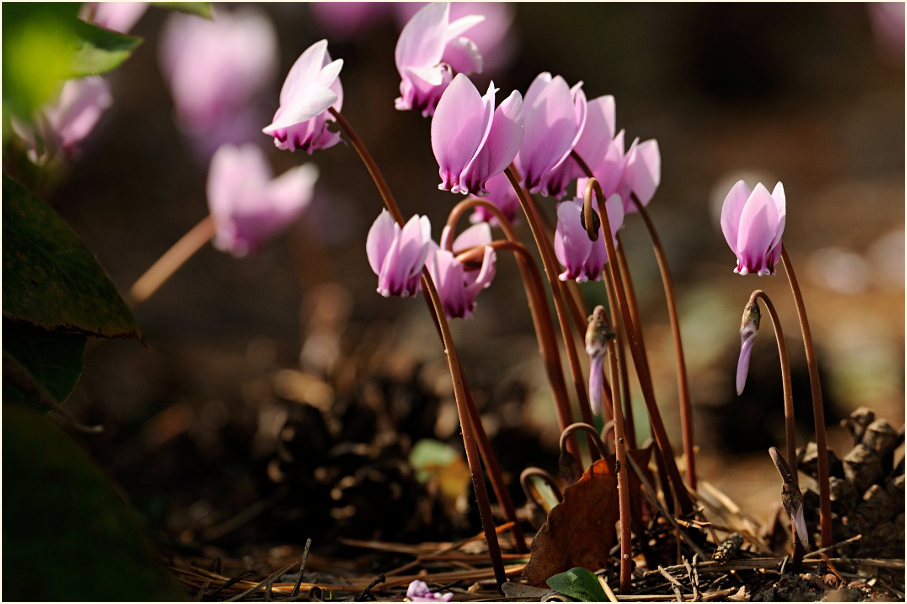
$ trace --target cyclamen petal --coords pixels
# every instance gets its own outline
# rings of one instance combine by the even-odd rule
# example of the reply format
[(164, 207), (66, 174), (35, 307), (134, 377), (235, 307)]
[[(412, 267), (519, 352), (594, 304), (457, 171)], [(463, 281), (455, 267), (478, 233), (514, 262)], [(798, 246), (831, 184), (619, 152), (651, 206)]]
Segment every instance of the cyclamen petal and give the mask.
[(626, 162), (619, 191), (626, 202), (625, 209), (628, 213), (637, 211), (636, 205), (629, 198), (631, 193), (636, 196), (642, 206), (646, 206), (652, 198), (660, 182), (661, 170), (661, 158), (657, 141), (651, 139), (637, 145), (633, 145), (627, 155)]

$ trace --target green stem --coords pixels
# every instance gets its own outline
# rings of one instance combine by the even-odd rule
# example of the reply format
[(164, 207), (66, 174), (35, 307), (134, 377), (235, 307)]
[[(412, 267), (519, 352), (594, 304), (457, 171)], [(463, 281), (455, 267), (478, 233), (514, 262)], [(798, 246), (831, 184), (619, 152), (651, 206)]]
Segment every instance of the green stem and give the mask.
[(827, 445), (822, 394), (818, 371), (818, 367), (802, 294), (786, 249), (782, 243), (781, 252), (781, 260), (786, 272), (798, 314), (809, 373), (817, 450), (817, 466), (819, 487), (821, 546), (828, 547), (833, 543), (830, 503), (830, 493)]

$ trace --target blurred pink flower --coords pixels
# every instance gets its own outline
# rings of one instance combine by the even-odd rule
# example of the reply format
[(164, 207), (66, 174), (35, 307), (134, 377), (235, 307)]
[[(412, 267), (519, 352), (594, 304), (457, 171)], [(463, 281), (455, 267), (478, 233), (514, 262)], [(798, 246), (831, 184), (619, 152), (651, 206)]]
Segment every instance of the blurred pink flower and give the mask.
[(407, 590), (406, 597), (409, 601), (416, 602), (447, 602), (452, 599), (453, 593), (447, 592), (443, 593), (434, 593), (430, 591), (427, 584), (420, 580), (415, 580), (410, 583)]
[(439, 164), (439, 172), (442, 181), (438, 188), (456, 193), (471, 193), (475, 195), (484, 195), (486, 182), (491, 177), (504, 171), (511, 162), (520, 146), (523, 132), (522, 119), (522, 98), (516, 90), (495, 109), (494, 105), (496, 89), (492, 82), (483, 98), (472, 83), (464, 74), (458, 74), (442, 96), (431, 124), (432, 149)]
[(734, 185), (726, 197), (722, 208), (720, 222), (723, 233), (728, 244), (737, 257), (737, 266), (734, 272), (744, 275), (754, 272), (761, 276), (775, 273), (775, 265), (780, 260), (782, 239), (786, 216), (786, 201), (783, 186), (779, 181), (771, 193), (759, 182), (751, 192), (742, 179)]
[(394, 220), (387, 210), (383, 210), (370, 229), (367, 237), (366, 246), (367, 255), (371, 268), (378, 277), (378, 293), (385, 297), (396, 295), (407, 297), (413, 296), (420, 291), (420, 282), (421, 272), (430, 250), (431, 240), (429, 218), (415, 215), (401, 228)]
[(470, 39), (461, 35), (484, 19), (481, 15), (469, 15), (450, 22), (450, 2), (430, 3), (418, 11), (401, 31), (395, 50), (395, 62), (401, 78), (400, 89), (401, 96), (396, 99), (395, 105), (398, 110), (421, 110), (423, 116), (427, 117), (433, 114), (441, 96), (456, 74), (466, 74), (482, 71), (482, 57), (476, 44)]
[(308, 3), (314, 19), (318, 24), (332, 40), (349, 40), (361, 35), (386, 21), (394, 12), (395, 3), (389, 2), (322, 2)]
[(36, 164), (45, 164), (58, 157), (70, 158), (77, 152), (80, 144), (94, 128), (104, 111), (111, 106), (113, 100), (108, 83), (100, 75), (65, 81), (57, 98), (40, 109), (35, 117), (35, 125), (30, 125), (15, 118), (11, 119), (11, 125), (14, 131), (28, 146), (28, 158)]
[[(453, 2), (450, 6), (450, 19), (455, 21), (469, 15), (481, 15), (485, 20), (470, 28), (468, 37), (475, 42), (482, 56), (483, 72), (495, 71), (504, 68), (513, 60), (517, 49), (517, 37), (512, 28), (515, 15), (515, 4), (507, 2)], [(425, 3), (416, 2), (398, 2), (393, 4), (397, 14), (399, 24), (402, 28)]]
[(215, 246), (236, 256), (242, 256), (260, 249), (266, 240), (276, 235), (296, 219), (312, 200), (314, 185), (318, 175), (317, 167), (311, 164), (294, 167), (275, 179), (261, 149), (252, 143), (238, 147), (228, 143), (217, 150), (211, 160), (207, 183), (207, 194), (210, 212), (216, 225)]
[[(486, 182), (485, 187), (488, 194), (481, 199), (491, 202), (500, 209), (510, 224), (516, 224), (520, 207), (520, 203), (517, 194), (506, 175), (502, 172), (489, 178)], [(477, 206), (470, 217), (470, 222), (489, 222), (492, 226), (496, 226), (498, 222), (497, 218), (489, 211), (483, 207)]]
[(871, 2), (866, 4), (869, 15), (870, 22), (878, 44), (884, 53), (903, 68), (904, 65), (905, 37), (905, 2)]
[(525, 132), (522, 144), (514, 161), (529, 192), (555, 196), (562, 195), (563, 191), (552, 190), (550, 179), (569, 155), (581, 136), (586, 119), (587, 103), (581, 82), (570, 88), (562, 77), (543, 72), (536, 77), (527, 91), (524, 102), (524, 120)]
[(101, 27), (122, 33), (128, 33), (147, 10), (148, 3), (144, 2), (90, 2), (83, 4), (80, 14), (80, 18)]
[[(492, 241), (491, 231), (488, 223), (479, 223), (468, 228), (449, 245), (450, 229), (446, 226), (442, 238), (440, 247), (432, 241), (426, 265), (436, 286), (447, 318), (469, 318), (475, 309), (475, 299), (481, 290), (490, 286), (495, 274), (496, 254), (493, 248), (487, 245)], [(456, 259), (455, 254), (485, 245), (481, 267), (477, 269), (470, 269)]]
[(257, 7), (243, 6), (232, 12), (217, 10), (211, 21), (193, 15), (174, 13), (165, 22), (159, 48), (159, 62), (174, 101), (179, 127), (198, 143), (200, 152), (206, 156), (224, 142), (242, 143), (251, 140), (256, 136), (263, 113), (261, 97), (273, 84), (278, 59), (276, 35), (270, 20)]
[[(557, 213), (558, 219), (555, 231), (554, 244), (555, 255), (565, 269), (558, 277), (563, 281), (573, 279), (579, 282), (601, 279), (604, 266), (608, 261), (607, 251), (602, 235), (601, 223), (598, 227), (598, 238), (592, 242), (582, 221), (583, 211), (583, 199), (579, 197), (557, 204)], [(622, 225), (624, 216), (623, 204), (619, 195), (614, 194), (607, 198), (606, 205), (613, 238)], [(599, 212), (595, 207), (596, 218)]]
[(342, 107), (343, 93), (339, 76), (343, 63), (342, 59), (332, 61), (327, 49), (327, 40), (320, 40), (304, 51), (291, 68), (280, 92), (279, 107), (274, 115), (272, 123), (261, 130), (266, 134), (273, 136), (275, 144), (278, 148), (291, 151), (300, 148), (310, 154), (319, 149), (329, 148), (340, 141), (339, 133), (328, 131), (328, 123), (335, 120), (327, 111), (331, 106), (339, 111)]

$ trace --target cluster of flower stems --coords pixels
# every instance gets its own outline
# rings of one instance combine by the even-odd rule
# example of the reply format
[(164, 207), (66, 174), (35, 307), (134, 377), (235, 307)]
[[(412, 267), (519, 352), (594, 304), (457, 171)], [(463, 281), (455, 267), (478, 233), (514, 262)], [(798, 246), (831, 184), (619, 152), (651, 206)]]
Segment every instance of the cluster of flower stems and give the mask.
[[(603, 274), (610, 314), (598, 306), (595, 316), (614, 337), (608, 337), (609, 377), (602, 381), (606, 430), (613, 430), (620, 520), (620, 592), (629, 593), (632, 567), (630, 497), (628, 471), (634, 465), (626, 452), (637, 448), (631, 402), (627, 351), (646, 407), (665, 497), (679, 516), (694, 514), (694, 504), (689, 492), (696, 490), (696, 478), (692, 407), (671, 276), (656, 228), (643, 204), (631, 197), (652, 241), (663, 284), (675, 350), (685, 477), (681, 476), (656, 400), (633, 285), (620, 237), (603, 236), (608, 258)], [(502, 585), (507, 579), (487, 489), (485, 471), (519, 551), (526, 553), (526, 542), (498, 464), (487, 437), (460, 362), (438, 291), (427, 268), (422, 268), (421, 288), (441, 339), (451, 377), (466, 456), (497, 584)], [(590, 319), (575, 280), (560, 281), (550, 230), (530, 193), (524, 188), (513, 164), (505, 172), (516, 193), (543, 266), (567, 358), (580, 423), (587, 438), (589, 456), (594, 461), (605, 453), (594, 431), (590, 397), (599, 394), (588, 391), (577, 347), (581, 348)], [(480, 206), (496, 218), (505, 238), (489, 243), (496, 251), (508, 250), (514, 253), (522, 279), (539, 347), (556, 405), (559, 427), (566, 438), (566, 449), (578, 460), (581, 447), (575, 431), (577, 414), (571, 409), (567, 383), (564, 378), (559, 345), (540, 272), (532, 253), (518, 238), (509, 221), (493, 203), (472, 196), (454, 206), (446, 221), (452, 232), (464, 213)], [(782, 246), (781, 257), (798, 313), (809, 371), (818, 455), (821, 547), (832, 545), (826, 437), (822, 399), (815, 354), (803, 300), (787, 251)], [(754, 290), (747, 304), (743, 322), (749, 312), (758, 314), (758, 299), (766, 306), (775, 330), (783, 383), (787, 460), (792, 470), (784, 485), (797, 489), (796, 450), (790, 370), (782, 330), (774, 306), (764, 290)], [(209, 216), (171, 249), (132, 287), (133, 303), (144, 301), (183, 261), (214, 236), (213, 222)], [(332, 107), (328, 110), (362, 160), (391, 216), (401, 227), (406, 223), (387, 183), (364, 143), (341, 113)], [(591, 241), (597, 239), (599, 219), (602, 233), (612, 233), (602, 189), (583, 159), (574, 150), (570, 158), (589, 176), (584, 195), (584, 222)], [(484, 246), (459, 253), (458, 260), (465, 263), (481, 260)], [(801, 557), (804, 549), (795, 542), (795, 557)]]

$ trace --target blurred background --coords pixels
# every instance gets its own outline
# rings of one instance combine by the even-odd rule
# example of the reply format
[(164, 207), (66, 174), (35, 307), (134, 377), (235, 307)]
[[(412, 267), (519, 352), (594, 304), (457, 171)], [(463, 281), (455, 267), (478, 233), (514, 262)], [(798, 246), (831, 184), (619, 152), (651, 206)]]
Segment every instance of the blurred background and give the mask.
[[(783, 442), (780, 373), (771, 329), (758, 337), (746, 392), (737, 398), (734, 387), (740, 315), (752, 289), (765, 288), (779, 309), (793, 365), (800, 440), (812, 439), (812, 418), (799, 328), (785, 277), (740, 277), (717, 224), (720, 205), (734, 181), (785, 183), (788, 213), (784, 240), (800, 280), (821, 367), (831, 448), (844, 456), (850, 437), (836, 422), (861, 405), (900, 428), (904, 418), (904, 5), (830, 4), (623, 4), (517, 3), (493, 7), (495, 27), (507, 34), (484, 73), (471, 78), (482, 91), (490, 78), (503, 93), (522, 90), (543, 70), (582, 84), (589, 99), (611, 93), (617, 101), (617, 126), (631, 138), (657, 139), (662, 154), (662, 183), (648, 208), (666, 248), (677, 294), (694, 407), (700, 478), (718, 485), (755, 517), (764, 519), (781, 486), (765, 449)], [(423, 300), (380, 297), (364, 251), (366, 233), (382, 204), (354, 151), (344, 144), (309, 155), (277, 150), (260, 129), (270, 121), (284, 76), (305, 47), (327, 37), (332, 58), (343, 58), (344, 114), (370, 148), (405, 214), (428, 214), (436, 237), (456, 197), (439, 189), (427, 118), (393, 109), (399, 83), (393, 49), (404, 19), (416, 6), (279, 4), (215, 5), (215, 20), (250, 13), (273, 29), (276, 54), (262, 92), (252, 99), (251, 135), (277, 174), (307, 161), (319, 167), (315, 198), (297, 223), (258, 253), (238, 259), (207, 245), (135, 311), (147, 343), (101, 340), (90, 345), (83, 375), (70, 403), (77, 418), (106, 426), (104, 435), (79, 437), (156, 529), (183, 543), (236, 537), (255, 522), (300, 543), (313, 530), (308, 498), (328, 497), (330, 518), (349, 535), (400, 537), (365, 511), (383, 487), (360, 483), (318, 491), (299, 464), (347, 441), (380, 448), (431, 436), (461, 449), (445, 360)], [(47, 185), (46, 198), (69, 221), (123, 292), (168, 248), (206, 215), (207, 161), (222, 121), (191, 131), (179, 117), (162, 64), (162, 41), (175, 13), (151, 7), (130, 31), (145, 41), (128, 61), (108, 77), (114, 101), (64, 173)], [(496, 449), (512, 481), (529, 464), (557, 470), (557, 429), (517, 271), (511, 258), (500, 256), (495, 282), (479, 296), (474, 318), (453, 321), (458, 349)], [(660, 404), (676, 450), (680, 448), (673, 346), (657, 267), (642, 223), (631, 215), (622, 234), (632, 268)], [(373, 464), (375, 484), (399, 479), (374, 452), (352, 452)], [(590, 305), (605, 298), (601, 283), (581, 286)], [(554, 201), (542, 199), (541, 204), (553, 218)]]

